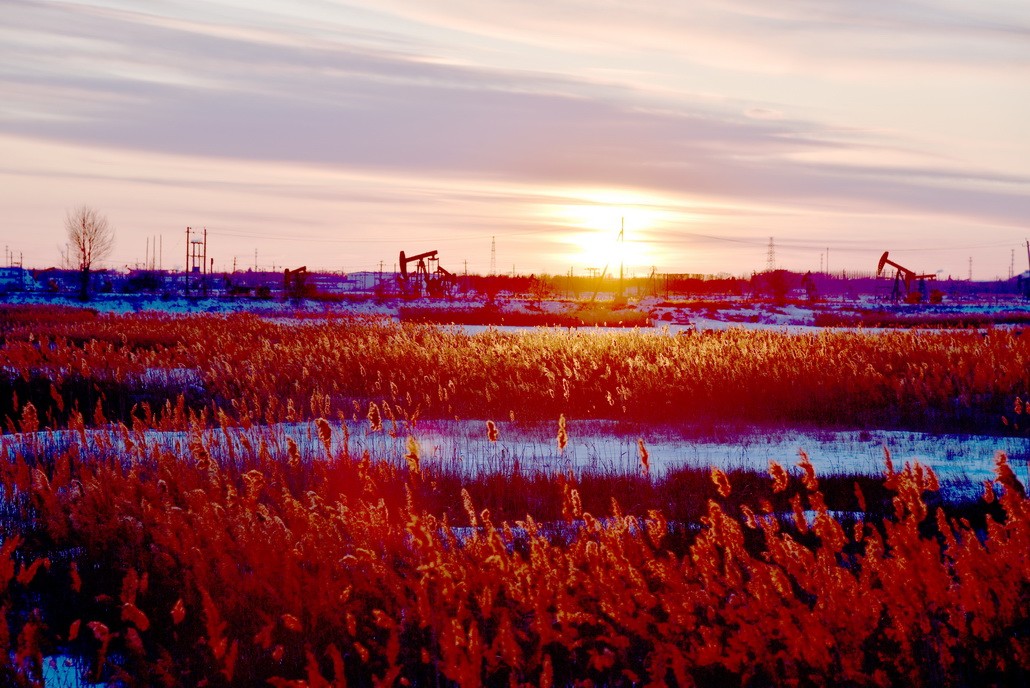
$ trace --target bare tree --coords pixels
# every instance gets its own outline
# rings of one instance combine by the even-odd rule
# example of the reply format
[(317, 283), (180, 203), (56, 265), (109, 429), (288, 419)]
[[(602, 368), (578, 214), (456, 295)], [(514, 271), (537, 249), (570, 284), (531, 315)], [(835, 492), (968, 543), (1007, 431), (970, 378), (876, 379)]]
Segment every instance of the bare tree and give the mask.
[(68, 261), (79, 269), (81, 280), (80, 298), (85, 301), (89, 298), (89, 286), (90, 272), (94, 265), (108, 257), (114, 247), (114, 231), (106, 217), (93, 208), (84, 205), (68, 213), (65, 224), (68, 235), (68, 244), (65, 256)]

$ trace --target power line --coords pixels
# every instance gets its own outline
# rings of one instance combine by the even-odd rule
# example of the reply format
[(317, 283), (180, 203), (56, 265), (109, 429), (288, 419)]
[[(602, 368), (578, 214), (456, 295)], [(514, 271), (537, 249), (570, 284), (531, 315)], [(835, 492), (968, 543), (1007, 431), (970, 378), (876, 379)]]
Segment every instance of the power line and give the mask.
[[(863, 245), (854, 245), (858, 242), (835, 242), (828, 246), (824, 243), (808, 242), (797, 240), (781, 239), (775, 241), (775, 247), (781, 250), (785, 249), (791, 251), (809, 251), (816, 250), (827, 253), (832, 246), (834, 252), (851, 253), (863, 253), (879, 249), (883, 242), (870, 240), (862, 242)], [(994, 248), (1011, 247), (1013, 242), (1007, 241), (955, 246), (930, 246), (890, 248), (891, 253), (909, 252), (920, 253)], [(769, 239), (720, 237), (711, 235), (688, 232), (678, 232), (676, 236), (693, 237), (723, 242), (739, 243), (756, 247), (763, 246), (768, 249)], [(647, 243), (673, 243), (673, 241), (665, 241), (647, 240)]]
[(927, 247), (890, 249), (892, 253), (897, 252), (936, 252), (954, 250), (963, 250), (989, 248), (1010, 247), (1013, 242), (1007, 241), (1000, 241), (991, 243), (957, 246), (949, 246)]
[[(327, 237), (299, 234), (272, 234), (234, 230), (208, 230), (219, 236), (273, 241), (278, 240), (336, 244), (393, 244), (406, 241), (420, 241), (436, 243), (461, 242), (489, 237), (495, 242), (495, 234), (466, 234), (455, 236), (364, 238)], [(756, 246), (768, 246), (765, 238), (723, 236), (672, 229), (661, 232), (674, 238), (666, 240), (661, 238), (637, 240), (646, 243), (672, 244), (678, 239), (691, 238)], [(890, 248), (892, 252), (933, 252), (1003, 247), (1011, 247), (1012, 241), (994, 242), (956, 246), (929, 246)], [(878, 248), (880, 241), (865, 240), (861, 241), (838, 241), (831, 244), (835, 251), (848, 252), (862, 252)], [(777, 242), (780, 248), (809, 251), (813, 250), (826, 251), (829, 247), (824, 242), (784, 239)], [(504, 237), (526, 236), (562, 233), (562, 229), (548, 228), (505, 233)]]
[[(304, 241), (318, 243), (330, 243), (351, 244), (355, 243), (382, 244), (397, 243), (403, 241), (421, 241), (437, 243), (463, 241), (475, 239), (481, 239), (491, 235), (481, 234), (440, 237), (394, 237), (378, 239), (366, 238), (328, 238), (300, 235), (281, 235), (234, 231), (230, 230), (210, 230), (220, 236), (266, 240)], [(554, 228), (543, 229), (506, 233), (504, 237), (533, 235), (555, 232)]]

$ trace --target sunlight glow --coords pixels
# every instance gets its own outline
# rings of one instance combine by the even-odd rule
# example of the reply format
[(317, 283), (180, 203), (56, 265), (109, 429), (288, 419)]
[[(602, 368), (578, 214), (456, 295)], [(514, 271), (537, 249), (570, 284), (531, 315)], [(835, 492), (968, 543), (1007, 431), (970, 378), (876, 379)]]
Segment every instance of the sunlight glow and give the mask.
[[(566, 228), (567, 257), (570, 264), (579, 268), (602, 270), (607, 266), (610, 274), (617, 274), (621, 263), (625, 269), (639, 272), (650, 268), (658, 258), (659, 247), (654, 244), (655, 232), (682, 220), (681, 213), (673, 210), (670, 204), (654, 197), (631, 192), (594, 190), (571, 193), (560, 202), (547, 207), (546, 211), (553, 223)], [(624, 226), (624, 240), (620, 242), (618, 236)]]

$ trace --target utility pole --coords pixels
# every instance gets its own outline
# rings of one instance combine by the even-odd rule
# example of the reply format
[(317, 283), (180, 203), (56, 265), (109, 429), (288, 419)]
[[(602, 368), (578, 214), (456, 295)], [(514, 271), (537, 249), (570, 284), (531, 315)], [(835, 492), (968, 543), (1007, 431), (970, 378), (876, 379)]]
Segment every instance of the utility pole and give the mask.
[(1008, 278), (1011, 280), (1014, 276), (1014, 256), (1015, 250), (1011, 249), (1010, 267), (1009, 268)]
[(829, 268), (830, 250), (828, 246), (826, 249), (826, 273), (829, 274), (830, 266)]
[(623, 259), (624, 253), (624, 216), (620, 221), (620, 230), (617, 241), (619, 245), (620, 263), (618, 294), (618, 298), (621, 299), (623, 295), (623, 269), (624, 263)]
[(203, 230), (202, 238), (191, 238), (192, 231), (191, 227), (186, 227), (186, 234), (185, 291), (186, 296), (190, 296), (190, 274), (195, 273), (200, 281), (200, 289), (206, 298), (208, 289), (207, 280), (208, 276), (207, 237), (206, 226)]
[(186, 297), (189, 298), (189, 282), (190, 260), (190, 237), (191, 229), (188, 225), (186, 228), (185, 256), (184, 263), (184, 292)]
[(968, 266), (969, 264), (968, 273), (968, 281), (972, 282), (972, 266), (973, 260), (971, 256), (970, 256), (968, 260)]

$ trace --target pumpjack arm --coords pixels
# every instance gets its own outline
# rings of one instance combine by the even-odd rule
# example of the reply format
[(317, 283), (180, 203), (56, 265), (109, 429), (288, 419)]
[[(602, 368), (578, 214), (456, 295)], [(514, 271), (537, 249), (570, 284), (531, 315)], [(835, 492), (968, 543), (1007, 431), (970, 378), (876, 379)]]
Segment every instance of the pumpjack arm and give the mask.
[(402, 250), (399, 255), (399, 263), (401, 275), (406, 278), (408, 274), (407, 265), (410, 263), (419, 261), (425, 259), (434, 259), (437, 255), (438, 251), (434, 250), (422, 253), (412, 256), (406, 256), (405, 252)]

